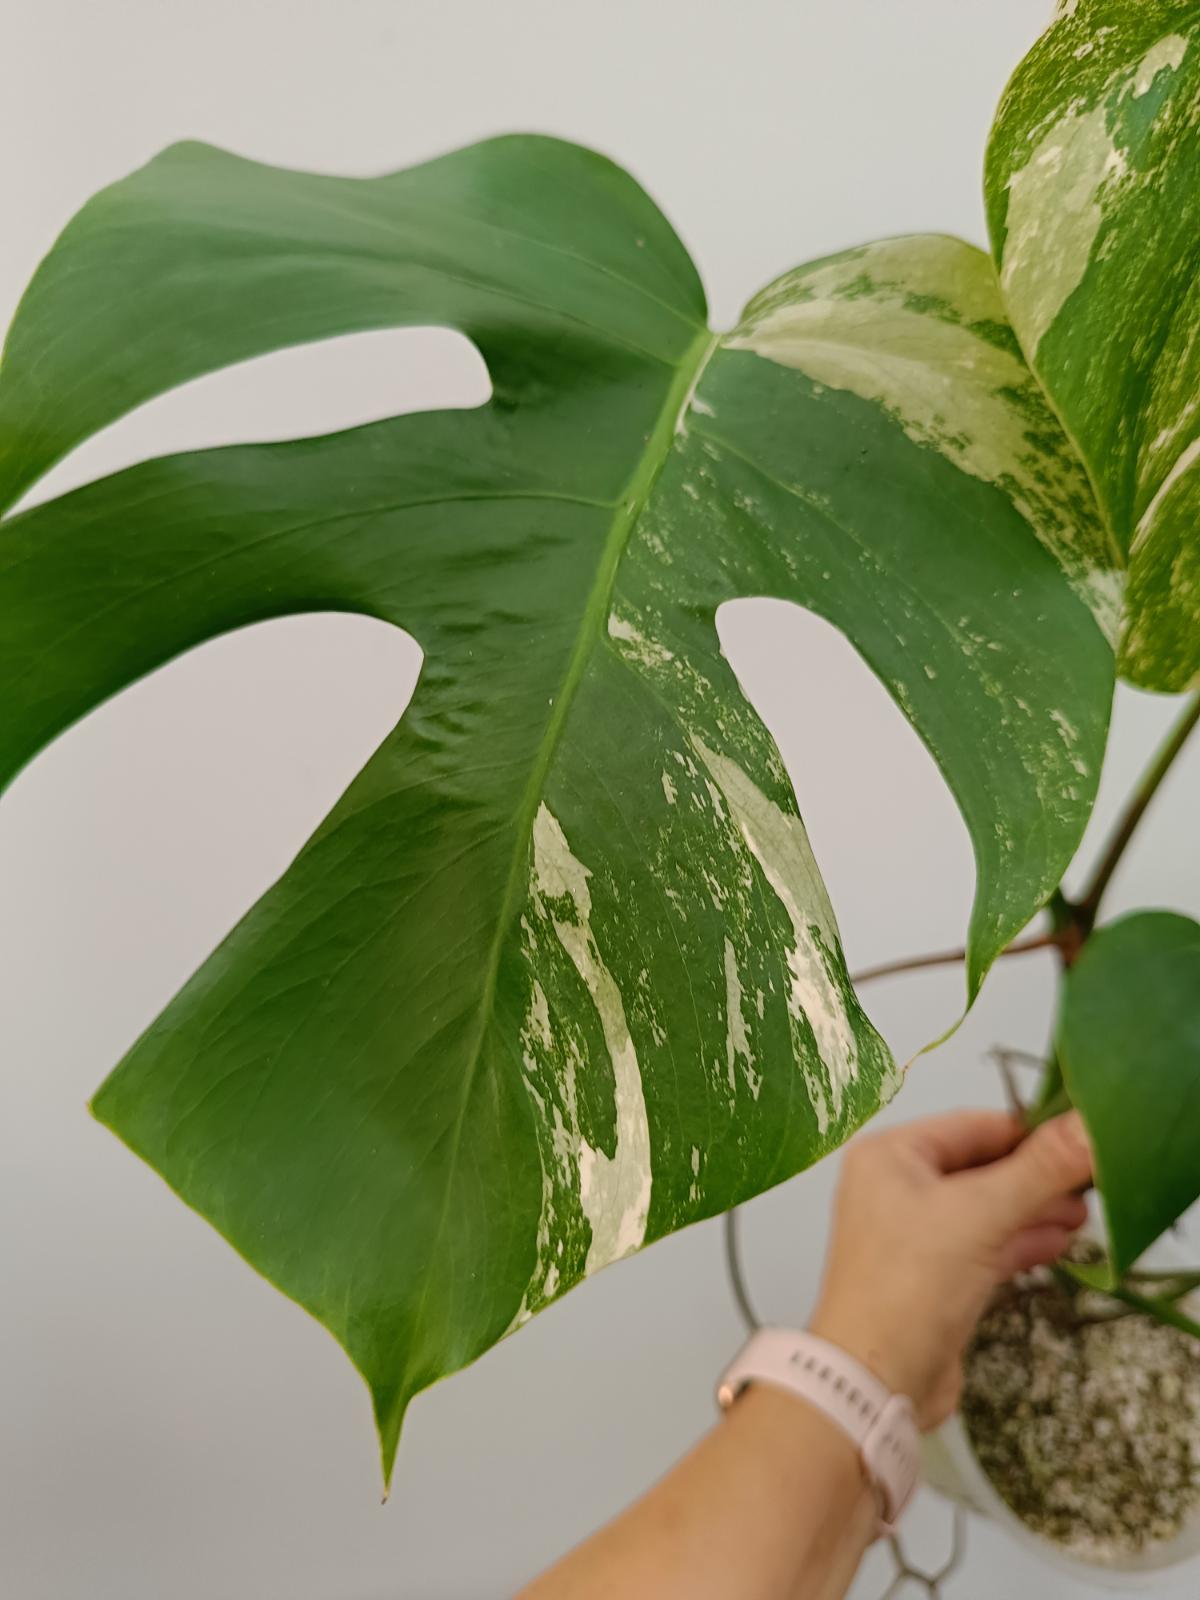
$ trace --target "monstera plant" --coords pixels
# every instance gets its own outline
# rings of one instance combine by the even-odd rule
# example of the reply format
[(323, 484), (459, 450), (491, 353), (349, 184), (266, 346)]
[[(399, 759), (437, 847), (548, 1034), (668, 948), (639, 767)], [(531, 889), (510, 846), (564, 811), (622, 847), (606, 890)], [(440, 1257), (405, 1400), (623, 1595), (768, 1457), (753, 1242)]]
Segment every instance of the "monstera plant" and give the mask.
[[(1081, 0), (1065, 6), (1005, 94), (987, 156), (992, 254), (942, 235), (887, 239), (796, 269), (756, 294), (733, 330), (710, 331), (700, 277), (667, 221), (633, 179), (598, 154), (547, 137), (502, 137), (387, 176), (353, 180), (272, 168), (198, 143), (178, 144), (90, 200), (51, 248), (17, 309), (0, 367), (1, 780), (107, 697), (186, 650), (243, 625), (303, 611), (360, 611), (410, 632), (425, 654), (412, 705), (290, 866), (129, 1051), (97, 1093), (92, 1109), (255, 1267), (330, 1329), (369, 1383), (389, 1472), (408, 1400), (606, 1263), (771, 1186), (836, 1148), (900, 1086), (901, 1073), (858, 1002), (787, 772), (719, 648), (716, 612), (740, 595), (787, 598), (835, 623), (872, 667), (941, 767), (974, 843), (978, 882), (965, 950), (968, 1003), (994, 960), (1048, 902), (1073, 970), (1047, 1105), (1070, 1089), (1096, 1140), (1120, 1268), (1200, 1190), (1195, 1134), (1200, 1080), (1200, 928), (1174, 915), (1138, 916), (1087, 942), (1096, 905), (1069, 906), (1057, 891), (1090, 815), (1116, 678), (1179, 692), (1200, 672), (1199, 408), (1200, 20), (1180, 0)], [(486, 361), (492, 397), (476, 410), (412, 414), (317, 438), (205, 450), (150, 460), (23, 511), (10, 508), (81, 440), (175, 385), (276, 349), (358, 330), (420, 324), (461, 329)], [(1145, 1052), (1147, 1007), (1157, 1014), (1155, 1060)]]

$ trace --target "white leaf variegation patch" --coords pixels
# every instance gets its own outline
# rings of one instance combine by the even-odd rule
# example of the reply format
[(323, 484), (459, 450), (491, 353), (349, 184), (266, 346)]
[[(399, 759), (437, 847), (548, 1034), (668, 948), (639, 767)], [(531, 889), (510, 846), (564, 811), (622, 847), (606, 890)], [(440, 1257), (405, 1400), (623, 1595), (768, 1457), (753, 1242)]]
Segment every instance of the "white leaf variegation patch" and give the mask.
[[(859, 1052), (847, 1005), (845, 977), (838, 975), (834, 954), (841, 942), (801, 819), (782, 810), (761, 793), (742, 769), (695, 738), (694, 746), (728, 806), (728, 816), (787, 916), (794, 940), (785, 957), (788, 980), (786, 1006), (792, 1025), (793, 1054), (801, 1066), (822, 1137), (841, 1120), (846, 1093), (858, 1076)], [(727, 1062), (740, 1054), (749, 1066), (753, 1060), (742, 1010), (742, 994), (735, 947), (727, 938), (725, 955), (727, 986)]]
[(1099, 521), (1081, 462), (1063, 438), (1048, 450), (1052, 418), (1007, 325), (994, 271), (983, 253), (953, 238), (930, 236), (880, 242), (788, 275), (753, 301), (728, 347), (744, 348), (801, 371), (822, 384), (849, 391), (884, 407), (911, 439), (937, 449), (962, 470), (1002, 489), (1065, 571), (1110, 638), (1116, 638), (1122, 560)]
[[(332, 1330), (370, 1384), (388, 1471), (408, 1400), (609, 1261), (776, 1183), (835, 1148), (896, 1090), (900, 1071), (859, 1004), (789, 774), (722, 654), (715, 618), (726, 600), (769, 595), (818, 612), (853, 641), (933, 753), (961, 808), (978, 864), (966, 990), (1054, 890), (1087, 822), (1102, 758), (1111, 690), (1118, 551), (1098, 521), (1085, 475), (1019, 354), (987, 256), (947, 238), (895, 239), (800, 269), (765, 290), (726, 337), (709, 331), (699, 278), (667, 222), (632, 180), (591, 151), (526, 136), (489, 142), (367, 182), (280, 171), (193, 144), (172, 149), (86, 206), (39, 270), (14, 321), (0, 369), (0, 491), (10, 505), (53, 461), (125, 410), (213, 367), (352, 328), (423, 322), (462, 329), (487, 361), (493, 398), (477, 410), (405, 416), (322, 438), (222, 449), (149, 461), (0, 522), (0, 673), (10, 688), (0, 738), (0, 780), (111, 693), (201, 641), (255, 620), (318, 608), (363, 611), (409, 631), (426, 657), (411, 707), (291, 866), (130, 1050), (97, 1095), (94, 1110), (258, 1268)], [(829, 696), (830, 684), (800, 680), (795, 697)]]
[(1007, 312), (1025, 351), (1086, 462), (1109, 530), (1128, 565), (1125, 614), (1120, 643), (1120, 670), (1133, 681), (1157, 689), (1183, 689), (1200, 674), (1200, 262), (1200, 10), (1189, 0), (1081, 0), (1064, 8), (1015, 75), (1000, 107), (989, 147), (987, 182), (990, 224)]
[[(585, 1271), (589, 1273), (636, 1250), (644, 1241), (652, 1183), (649, 1134), (641, 1073), (620, 990), (600, 955), (590, 921), (589, 870), (575, 858), (556, 819), (544, 803), (539, 806), (533, 829), (534, 874), (528, 915), (549, 924), (586, 987), (600, 1023), (614, 1081), (615, 1151), (611, 1157), (580, 1138), (577, 1155), (580, 1204), (591, 1231)], [(533, 979), (534, 994), (545, 1004), (536, 975)], [(573, 1066), (568, 1053), (563, 1072), (564, 1081)], [(546, 1033), (547, 1043), (553, 1048), (553, 1032)], [(556, 903), (562, 906), (562, 917), (554, 910)]]

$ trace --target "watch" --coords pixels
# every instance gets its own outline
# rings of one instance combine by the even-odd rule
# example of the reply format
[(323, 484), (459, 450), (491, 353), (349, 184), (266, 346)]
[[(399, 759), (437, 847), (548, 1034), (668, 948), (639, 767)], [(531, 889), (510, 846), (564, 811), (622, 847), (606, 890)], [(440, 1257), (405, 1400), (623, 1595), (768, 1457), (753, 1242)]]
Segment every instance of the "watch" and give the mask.
[(795, 1394), (819, 1410), (847, 1434), (857, 1451), (865, 1474), (879, 1501), (879, 1534), (890, 1536), (916, 1489), (920, 1473), (920, 1454), (914, 1408), (908, 1397), (892, 1394), (874, 1374), (836, 1345), (813, 1334), (779, 1328), (761, 1328), (753, 1334), (720, 1379), (716, 1395), (721, 1409), (728, 1409), (746, 1386), (753, 1382), (766, 1382)]

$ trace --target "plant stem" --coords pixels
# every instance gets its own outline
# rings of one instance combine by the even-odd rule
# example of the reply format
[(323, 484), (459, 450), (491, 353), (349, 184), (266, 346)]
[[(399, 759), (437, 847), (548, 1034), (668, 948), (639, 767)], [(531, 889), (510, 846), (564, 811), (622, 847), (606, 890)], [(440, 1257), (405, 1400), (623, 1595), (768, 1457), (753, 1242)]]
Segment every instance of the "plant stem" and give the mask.
[(1142, 817), (1191, 733), (1200, 721), (1200, 692), (1193, 696), (1141, 779), (1076, 907), (1090, 922), (1094, 921), (1103, 895)]
[(1052, 927), (1055, 932), (1060, 932), (1070, 924), (1074, 915), (1074, 908), (1067, 899), (1060, 886), (1052, 892), (1046, 904), (1046, 909), (1052, 920)]
[(1074, 1296), (1082, 1291), (1103, 1296), (1120, 1303), (1139, 1313), (1151, 1316), (1161, 1322), (1200, 1339), (1200, 1323), (1186, 1315), (1167, 1299), (1144, 1296), (1122, 1285), (1100, 1288), (1075, 1276), (1070, 1269), (1061, 1265), (1054, 1265), (1051, 1270), (1053, 1275), (1068, 1293)]
[(1051, 1082), (1051, 1068), (1056, 1064), (1050, 1063), (1047, 1069), (1047, 1080), (1039, 1097), (1024, 1113), (1024, 1120), (1030, 1130), (1070, 1109), (1071, 1103), (1067, 1090), (1060, 1080), (1047, 1092)]
[[(898, 960), (872, 967), (851, 975), (851, 981), (856, 984), (895, 974), (939, 966), (963, 963), (966, 958), (966, 951), (963, 947), (951, 950)], [(1060, 940), (1057, 934), (1049, 933), (1014, 942), (998, 953), (1001, 958), (1059, 945)]]
[(1152, 1316), (1163, 1323), (1174, 1327), (1200, 1339), (1200, 1323), (1186, 1315), (1168, 1300), (1143, 1296), (1122, 1286), (1102, 1291), (1135, 1310)]
[(1142, 1284), (1154, 1284), (1158, 1286), (1156, 1298), (1169, 1302), (1176, 1301), (1186, 1294), (1190, 1294), (1200, 1287), (1200, 1271), (1193, 1270), (1167, 1271), (1151, 1271), (1131, 1270), (1128, 1275), (1129, 1280)]

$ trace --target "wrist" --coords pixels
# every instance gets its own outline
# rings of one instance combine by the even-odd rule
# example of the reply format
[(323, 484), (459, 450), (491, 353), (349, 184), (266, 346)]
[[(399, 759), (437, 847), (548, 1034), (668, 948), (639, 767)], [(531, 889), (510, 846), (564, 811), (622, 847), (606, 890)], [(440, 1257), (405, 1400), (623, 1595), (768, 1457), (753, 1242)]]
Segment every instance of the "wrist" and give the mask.
[(807, 1400), (770, 1382), (755, 1381), (748, 1384), (731, 1407), (728, 1416), (746, 1433), (753, 1432), (757, 1442), (772, 1454), (781, 1457), (805, 1458), (811, 1453), (813, 1437), (820, 1436), (823, 1447), (822, 1451), (836, 1470), (845, 1472), (847, 1481), (862, 1481), (858, 1452), (848, 1436)]
[(868, 1482), (877, 1505), (879, 1531), (889, 1533), (911, 1497), (919, 1472), (914, 1409), (909, 1399), (892, 1389), (845, 1347), (820, 1334), (770, 1327), (757, 1329), (726, 1369), (718, 1384), (717, 1397), (722, 1408), (729, 1410), (749, 1386), (779, 1389), (793, 1403), (790, 1410), (777, 1401), (766, 1410), (759, 1401), (758, 1416), (773, 1420), (804, 1417), (810, 1448), (814, 1429), (823, 1436), (827, 1427), (843, 1437), (830, 1447), (847, 1465), (852, 1460), (861, 1480)]
[(891, 1393), (906, 1396), (920, 1409), (922, 1400), (923, 1379), (919, 1374), (917, 1362), (909, 1356), (903, 1338), (890, 1338), (880, 1330), (878, 1323), (863, 1315), (821, 1303), (807, 1325), (811, 1333), (839, 1347), (877, 1378)]
[[(863, 1472), (860, 1454), (846, 1433), (810, 1402), (769, 1382), (751, 1382), (742, 1392), (727, 1412), (726, 1425), (736, 1432), (759, 1462), (769, 1466), (776, 1482), (786, 1486), (798, 1479), (811, 1480), (816, 1464), (830, 1498), (858, 1515), (860, 1507), (868, 1525), (874, 1522), (877, 1508), (875, 1492)], [(794, 1503), (788, 1489), (788, 1504)]]

